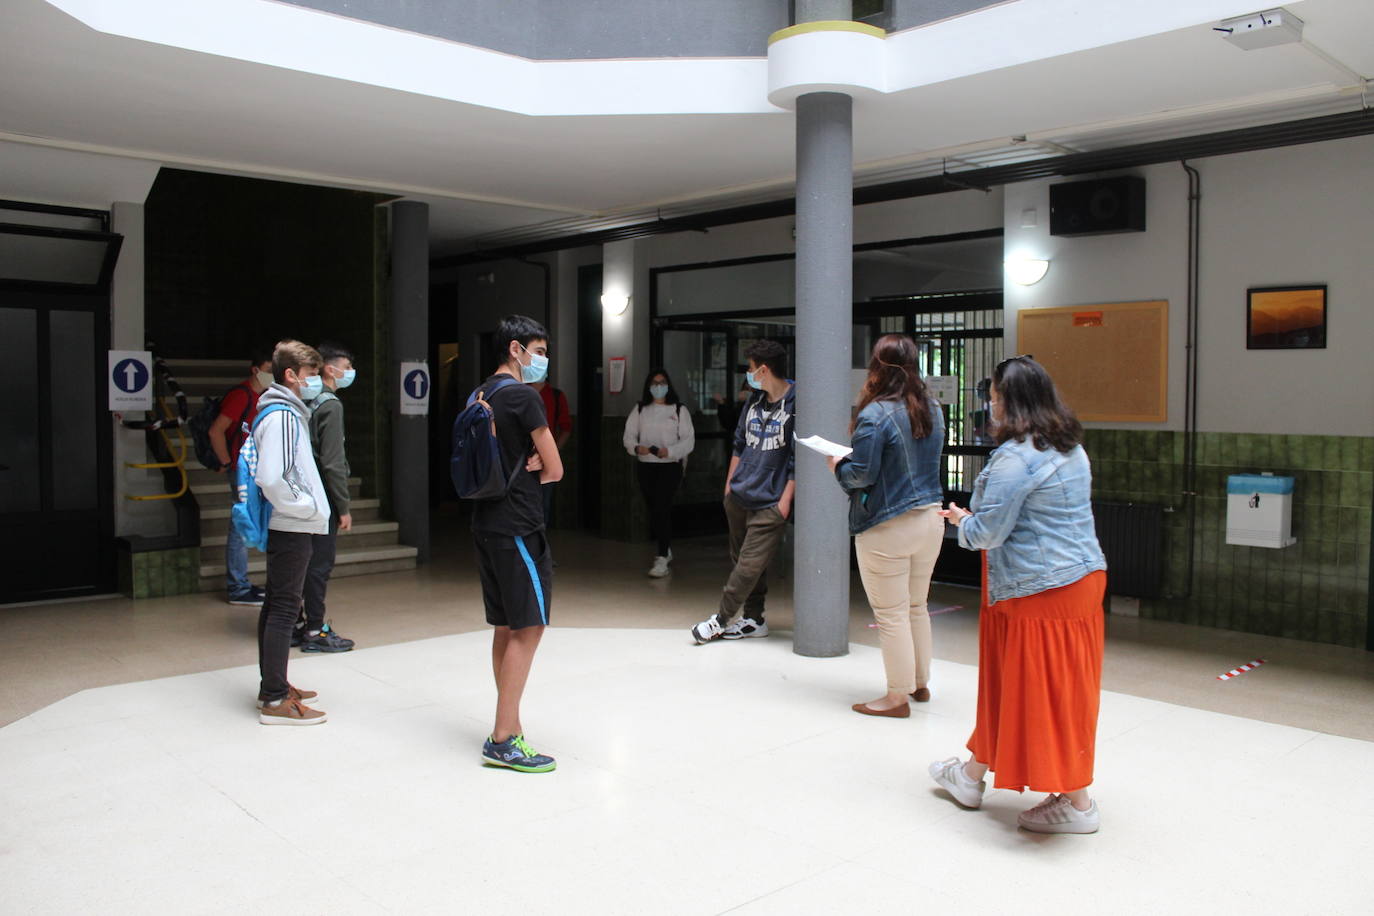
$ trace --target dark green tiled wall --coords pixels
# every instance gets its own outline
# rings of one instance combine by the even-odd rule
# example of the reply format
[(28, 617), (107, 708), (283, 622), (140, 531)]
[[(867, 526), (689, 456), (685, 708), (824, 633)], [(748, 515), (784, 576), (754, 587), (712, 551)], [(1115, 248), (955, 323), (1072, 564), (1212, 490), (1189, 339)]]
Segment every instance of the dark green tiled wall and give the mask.
[[(1371, 507), (1374, 502), (1374, 438), (1251, 434), (1201, 433), (1198, 438), (1198, 496), (1192, 596), (1141, 600), (1141, 616), (1349, 646), (1365, 646), (1369, 598)], [(1164, 431), (1088, 430), (1085, 443), (1094, 468), (1094, 499), (1105, 501), (1158, 504), (1178, 510), (1166, 514), (1164, 594), (1169, 597), (1185, 595), (1187, 555), (1186, 502), (1181, 498), (1184, 434)], [(1268, 471), (1296, 478), (1291, 530), (1298, 544), (1283, 550), (1225, 545), (1226, 481), (1228, 475)]]
[(153, 598), (195, 593), (199, 591), (199, 561), (200, 549), (194, 547), (159, 551), (127, 552), (121, 554), (119, 576), (121, 593), (134, 598)]

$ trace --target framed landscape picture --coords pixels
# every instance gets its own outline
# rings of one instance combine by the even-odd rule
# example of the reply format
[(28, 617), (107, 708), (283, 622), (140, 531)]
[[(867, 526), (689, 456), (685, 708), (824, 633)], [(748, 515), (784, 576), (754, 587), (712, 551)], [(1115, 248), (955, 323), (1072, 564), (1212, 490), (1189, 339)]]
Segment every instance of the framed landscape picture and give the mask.
[(1248, 291), (1247, 314), (1247, 349), (1322, 349), (1326, 348), (1327, 328), (1326, 304), (1327, 288), (1324, 284), (1287, 287), (1253, 288)]

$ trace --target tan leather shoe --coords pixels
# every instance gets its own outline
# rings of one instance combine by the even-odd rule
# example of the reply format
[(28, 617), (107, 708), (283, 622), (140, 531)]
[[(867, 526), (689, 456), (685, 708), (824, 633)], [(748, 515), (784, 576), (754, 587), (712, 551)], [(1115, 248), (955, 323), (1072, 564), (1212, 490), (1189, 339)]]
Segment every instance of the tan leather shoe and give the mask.
[(307, 726), (321, 724), (328, 720), (326, 713), (303, 705), (297, 701), (289, 698), (271, 703), (266, 703), (259, 712), (259, 722), (264, 725), (278, 725)]
[(882, 717), (905, 718), (910, 717), (910, 707), (906, 703), (888, 710), (877, 710), (870, 707), (865, 703), (857, 703), (852, 706), (853, 711), (869, 716)]
[[(289, 690), (287, 699), (293, 700), (303, 704), (308, 704), (314, 701), (318, 701), (318, 692), (300, 689), (292, 685), (288, 685)], [(257, 703), (257, 708), (262, 709), (264, 706), (264, 700), (260, 694)]]

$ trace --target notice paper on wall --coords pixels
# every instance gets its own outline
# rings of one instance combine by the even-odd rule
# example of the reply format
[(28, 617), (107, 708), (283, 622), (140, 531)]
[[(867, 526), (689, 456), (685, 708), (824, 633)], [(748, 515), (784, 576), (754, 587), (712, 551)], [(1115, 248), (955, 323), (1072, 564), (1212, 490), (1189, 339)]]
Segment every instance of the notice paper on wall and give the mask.
[(839, 458), (848, 457), (854, 450), (850, 447), (836, 443), (819, 436), (814, 435), (804, 438), (797, 438), (797, 443), (824, 455)]
[(609, 394), (619, 394), (624, 390), (627, 357), (621, 356), (609, 358), (608, 388)]
[(938, 403), (945, 405), (955, 404), (958, 398), (959, 390), (959, 380), (957, 376), (927, 376), (925, 382), (928, 390)]

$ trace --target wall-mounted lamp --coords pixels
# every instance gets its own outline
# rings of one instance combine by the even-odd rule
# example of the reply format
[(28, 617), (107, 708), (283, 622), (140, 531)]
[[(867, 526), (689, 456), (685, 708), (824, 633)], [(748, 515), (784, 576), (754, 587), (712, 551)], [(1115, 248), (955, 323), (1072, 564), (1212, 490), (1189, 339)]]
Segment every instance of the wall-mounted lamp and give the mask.
[(1050, 264), (1050, 260), (1021, 257), (1005, 260), (1004, 266), (1007, 277), (1013, 282), (1019, 285), (1030, 286), (1040, 281), (1046, 274)]
[(630, 303), (630, 298), (628, 295), (608, 293), (603, 293), (599, 300), (605, 313), (614, 316), (622, 315), (627, 309)]

